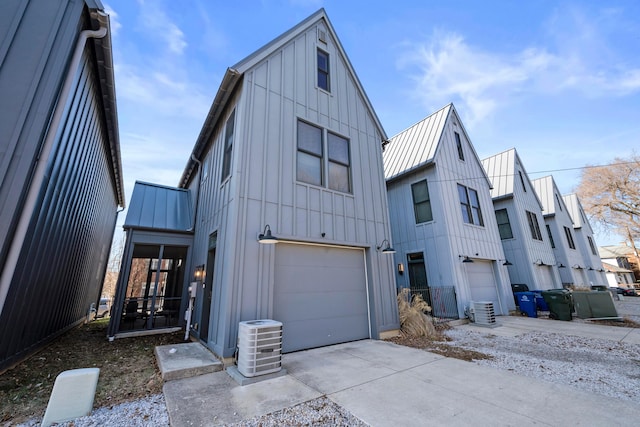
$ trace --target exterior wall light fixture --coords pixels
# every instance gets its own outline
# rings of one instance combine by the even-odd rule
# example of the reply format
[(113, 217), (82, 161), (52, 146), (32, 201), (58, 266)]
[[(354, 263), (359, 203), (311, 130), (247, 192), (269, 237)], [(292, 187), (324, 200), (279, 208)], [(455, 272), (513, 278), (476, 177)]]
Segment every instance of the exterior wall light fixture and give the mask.
[(459, 255), (459, 258), (463, 258), (462, 262), (465, 263), (473, 263), (474, 261), (467, 256)]
[(262, 244), (273, 244), (278, 243), (278, 239), (274, 236), (273, 236), (269, 225), (267, 224), (264, 229), (263, 233), (258, 235), (258, 242)]
[(504, 261), (505, 262), (501, 265), (506, 266), (512, 266), (513, 264), (507, 260), (506, 259), (502, 261)]
[[(381, 246), (377, 246), (377, 250), (382, 252), (384, 254), (393, 254), (397, 251), (390, 246), (390, 242), (386, 239), (384, 239), (380, 245)], [(386, 241), (386, 247), (383, 247)], [(381, 250), (382, 247), (383, 249)]]
[(203, 281), (205, 268), (204, 264), (203, 264), (196, 266), (194, 273), (194, 280), (197, 281)]
[(399, 276), (404, 274), (404, 267), (403, 263), (399, 263), (397, 267), (398, 271)]

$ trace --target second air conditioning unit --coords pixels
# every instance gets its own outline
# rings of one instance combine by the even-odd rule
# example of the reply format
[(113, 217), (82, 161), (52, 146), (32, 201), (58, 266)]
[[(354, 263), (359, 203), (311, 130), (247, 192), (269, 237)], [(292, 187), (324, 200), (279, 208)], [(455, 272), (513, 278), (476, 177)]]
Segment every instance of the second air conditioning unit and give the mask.
[(488, 326), (496, 324), (496, 319), (493, 304), (493, 302), (487, 301), (476, 301), (472, 303), (474, 318), (475, 323), (479, 325), (488, 325)]
[(281, 371), (282, 328), (282, 323), (276, 320), (262, 320), (244, 321), (239, 323), (238, 348), (237, 367), (239, 373), (246, 377), (252, 377)]

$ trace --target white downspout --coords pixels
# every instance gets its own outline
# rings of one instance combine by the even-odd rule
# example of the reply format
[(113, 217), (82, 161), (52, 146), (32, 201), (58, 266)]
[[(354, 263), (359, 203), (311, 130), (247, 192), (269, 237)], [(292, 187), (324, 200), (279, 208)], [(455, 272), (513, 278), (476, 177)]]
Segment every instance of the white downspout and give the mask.
[(45, 176), (47, 162), (52, 150), (59, 125), (64, 114), (65, 105), (75, 79), (75, 73), (80, 63), (86, 42), (90, 38), (103, 38), (107, 33), (107, 26), (102, 26), (97, 30), (85, 30), (80, 33), (66, 77), (59, 95), (44, 143), (36, 161), (37, 163), (29, 185), (27, 197), (8, 252), (4, 268), (0, 277), (0, 314), (2, 311), (17, 264), (20, 252), (24, 243), (30, 221), (36, 205), (38, 194)]

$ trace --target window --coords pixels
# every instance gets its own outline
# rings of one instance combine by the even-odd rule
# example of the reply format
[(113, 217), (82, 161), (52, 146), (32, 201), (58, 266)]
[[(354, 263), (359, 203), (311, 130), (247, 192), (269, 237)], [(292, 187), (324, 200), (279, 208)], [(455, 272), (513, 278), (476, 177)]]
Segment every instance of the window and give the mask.
[(570, 228), (569, 228), (565, 226), (564, 229), (568, 244), (571, 249), (576, 249), (575, 245)]
[(350, 164), (349, 145), (348, 140), (332, 133), (327, 132), (328, 160), (328, 188), (343, 192), (350, 192)]
[(501, 240), (509, 239), (513, 238), (513, 236), (507, 211), (506, 209), (495, 210), (496, 217), (497, 221)]
[(592, 254), (596, 256), (598, 255), (594, 242), (591, 236), (587, 236), (588, 241)]
[(411, 186), (414, 208), (415, 218), (416, 224), (432, 221), (433, 220), (427, 181), (425, 180), (415, 183)]
[(526, 191), (527, 193), (526, 185), (525, 187), (525, 182), (521, 171), (520, 170), (518, 171), (521, 183), (525, 193)]
[(562, 208), (562, 203), (557, 193), (555, 193), (555, 197), (558, 204), (559, 209), (560, 211), (564, 210)]
[(470, 224), (484, 226), (480, 207), (477, 192), (476, 190), (466, 187), (458, 183), (458, 188), (461, 206), (461, 210), (464, 222)]
[(454, 132), (459, 159), (463, 161), (465, 160), (461, 141), (460, 136), (457, 132)]
[(330, 91), (329, 66), (329, 54), (319, 49), (317, 51), (317, 83), (318, 87), (327, 91)]
[(543, 239), (540, 230), (539, 225), (536, 214), (532, 212), (528, 211), (526, 211), (527, 216), (530, 229), (532, 236), (533, 239), (542, 241)]
[(333, 190), (344, 192), (351, 192), (350, 155), (349, 140), (321, 128), (298, 120), (297, 143), (297, 180), (303, 182), (314, 185), (325, 186)]
[(550, 227), (547, 223), (546, 226), (547, 232), (550, 242), (552, 248), (555, 248), (555, 244), (553, 238)]
[(230, 175), (231, 169), (231, 159), (234, 135), (235, 109), (229, 117), (226, 123), (225, 135), (224, 144), (223, 165), (222, 170), (222, 182)]
[(297, 180), (315, 185), (323, 185), (323, 152), (322, 129), (300, 121), (298, 122), (297, 143), (298, 148), (297, 157)]

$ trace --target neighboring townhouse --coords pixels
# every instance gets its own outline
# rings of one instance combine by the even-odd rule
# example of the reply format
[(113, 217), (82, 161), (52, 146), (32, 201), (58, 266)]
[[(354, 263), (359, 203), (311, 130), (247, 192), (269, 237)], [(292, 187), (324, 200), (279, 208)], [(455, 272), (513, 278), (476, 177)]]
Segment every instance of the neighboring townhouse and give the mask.
[(425, 294), (437, 317), (451, 317), (450, 294), (455, 295), (453, 302), (454, 316), (462, 317), (472, 301), (492, 301), (496, 313), (505, 315), (515, 308), (503, 248), (493, 210), (489, 180), (452, 103), (443, 108), (390, 139), (383, 153), (396, 262), (398, 286), (430, 290)]
[[(391, 240), (382, 159), (382, 143), (387, 136), (323, 8), (304, 21), (227, 70), (178, 185), (190, 191), (195, 219), (192, 231), (184, 224), (175, 224), (181, 233), (193, 232), (192, 253), (184, 253), (186, 279), (198, 282), (192, 333), (222, 358), (231, 358), (236, 350), (239, 322), (257, 319), (272, 319), (283, 322), (283, 348), (285, 352), (380, 336), (399, 327), (393, 257), (388, 254)], [(160, 274), (161, 258), (155, 271)]]
[(598, 247), (599, 253), (602, 261), (633, 272), (635, 278), (634, 281), (640, 281), (640, 258), (637, 254), (637, 250), (625, 244), (621, 244), (619, 245), (611, 245)]
[(577, 245), (583, 258), (583, 262), (588, 282), (586, 284), (591, 286), (596, 285), (603, 285), (607, 283), (604, 269), (601, 264), (601, 258), (598, 252), (593, 231), (588, 220), (578, 197), (576, 194), (568, 194), (563, 196), (563, 199), (573, 222), (574, 232)]
[(86, 320), (99, 301), (119, 206), (124, 206), (124, 200), (109, 20), (99, 1), (3, 0), (0, 15), (0, 325), (0, 372), (27, 357), (61, 334)]
[(523, 164), (516, 150), (513, 148), (483, 160), (482, 164), (493, 185), (491, 192), (495, 214), (506, 259), (509, 261), (508, 271), (512, 286), (516, 289), (521, 289), (519, 285), (525, 285), (532, 290), (544, 290), (563, 287), (561, 281), (550, 238), (549, 226), (544, 222), (541, 203), (530, 181)]
[(579, 249), (576, 244), (576, 239), (570, 214), (552, 176), (547, 176), (530, 181), (534, 188), (543, 206), (542, 212), (549, 239), (555, 255), (556, 264), (560, 273), (563, 287), (585, 287), (590, 285), (586, 272), (587, 266)]
[(604, 262), (602, 262), (602, 266), (605, 271), (607, 282), (610, 287), (634, 288), (635, 284), (635, 279), (632, 271), (627, 269), (623, 268)]

